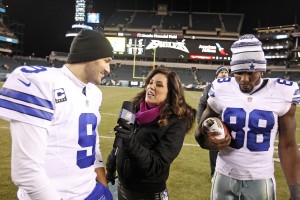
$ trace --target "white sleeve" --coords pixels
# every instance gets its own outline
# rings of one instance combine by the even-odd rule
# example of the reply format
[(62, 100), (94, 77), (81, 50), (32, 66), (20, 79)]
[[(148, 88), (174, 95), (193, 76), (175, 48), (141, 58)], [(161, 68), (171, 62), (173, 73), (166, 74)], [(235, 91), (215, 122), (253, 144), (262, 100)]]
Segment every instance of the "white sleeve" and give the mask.
[(12, 120), (10, 124), (11, 133), (12, 139), (12, 167), (11, 171), (12, 179), (16, 186), (21, 187), (24, 189), (32, 200), (55, 200), (61, 199), (58, 193), (52, 185), (43, 168), (44, 164), (45, 155), (47, 146), (47, 133), (46, 129), (21, 122)]
[(100, 149), (100, 141), (98, 132), (97, 131), (96, 145), (95, 149), (96, 148), (95, 152), (96, 150), (96, 157), (95, 162), (94, 164), (95, 168), (104, 167), (104, 163)]
[[(97, 136), (96, 141), (96, 145), (95, 149), (96, 157), (94, 164), (95, 168), (97, 168), (104, 167), (104, 163), (100, 148), (100, 142), (99, 133), (96, 129), (96, 134)], [(102, 92), (99, 88), (94, 85), (91, 86), (96, 90), (92, 92), (94, 93), (92, 94), (96, 95), (98, 95), (94, 98), (99, 100), (98, 103), (99, 101), (98, 109), (100, 113), (100, 108), (102, 101)], [(100, 118), (101, 120), (101, 117)]]

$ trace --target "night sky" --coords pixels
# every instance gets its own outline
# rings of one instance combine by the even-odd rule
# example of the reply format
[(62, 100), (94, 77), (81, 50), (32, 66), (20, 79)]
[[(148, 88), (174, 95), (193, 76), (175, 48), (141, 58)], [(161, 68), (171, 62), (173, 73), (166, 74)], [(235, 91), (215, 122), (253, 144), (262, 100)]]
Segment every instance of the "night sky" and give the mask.
[[(112, 14), (115, 9), (130, 9), (151, 10), (156, 9), (155, 3), (168, 3), (168, 10), (179, 11), (211, 12), (234, 13), (240, 13), (245, 14), (243, 25), (241, 33), (254, 33), (254, 28), (261, 27), (275, 26), (295, 24), (300, 24), (300, 0), (287, 0), (285, 1), (275, 0), (201, 0), (94, 0), (94, 12), (101, 12), (101, 17), (104, 21)], [(24, 40), (24, 55), (26, 56), (34, 52), (37, 57), (45, 57), (53, 50), (57, 51), (68, 52), (70, 42), (71, 38), (65, 38), (66, 33), (71, 27), (74, 22), (75, 4), (75, 0), (3, 0), (3, 4), (9, 6), (6, 8), (10, 21), (20, 23), (25, 25)], [(286, 5), (282, 2), (289, 2)]]

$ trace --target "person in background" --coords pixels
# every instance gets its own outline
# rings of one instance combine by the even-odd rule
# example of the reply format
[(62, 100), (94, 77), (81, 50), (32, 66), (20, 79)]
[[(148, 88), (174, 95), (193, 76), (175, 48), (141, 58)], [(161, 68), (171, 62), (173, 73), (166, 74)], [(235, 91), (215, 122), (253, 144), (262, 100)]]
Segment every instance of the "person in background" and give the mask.
[[(290, 81), (278, 78), (261, 78), (266, 70), (266, 60), (260, 42), (254, 35), (247, 34), (240, 37), (231, 47), (232, 54), (231, 65), (231, 72), (234, 76), (222, 81), (215, 80), (209, 93), (208, 104), (200, 120), (198, 130), (195, 136), (197, 141), (202, 148), (213, 150), (219, 150), (211, 193), (211, 199), (215, 200), (224, 199), (276, 199), (276, 186), (274, 174), (274, 164), (273, 157), (275, 140), (278, 134), (278, 152), (281, 166), (285, 176), (290, 192), (290, 199), (295, 200), (300, 200), (300, 153), (296, 141), (296, 120), (295, 116), (296, 110), (296, 106), (300, 101), (300, 92), (297, 84)], [(222, 120), (228, 128), (230, 133), (223, 139), (215, 139), (216, 132), (208, 132), (206, 128), (202, 126), (202, 122), (209, 117), (216, 117), (222, 115)]]
[(20, 189), (17, 196), (31, 199), (54, 200), (80, 199), (93, 200), (104, 198), (108, 200), (113, 198), (107, 187), (106, 176), (102, 157), (99, 146), (98, 126), (100, 122), (100, 115), (99, 110), (102, 100), (102, 93), (95, 84), (100, 84), (102, 77), (110, 72), (110, 63), (113, 57), (113, 49), (110, 43), (102, 33), (92, 30), (81, 30), (72, 41), (66, 64), (61, 68), (49, 68), (41, 66), (22, 66), (15, 69), (4, 84), (0, 92), (0, 117), (9, 120), (12, 142), (11, 174), (13, 182)]
[[(168, 199), (168, 192), (166, 183), (169, 176), (170, 166), (179, 153), (183, 145), (185, 134), (191, 129), (196, 117), (196, 110), (187, 104), (185, 100), (184, 93), (180, 80), (177, 74), (164, 68), (157, 68), (150, 72), (145, 81), (145, 85), (143, 91), (137, 94), (132, 100), (135, 110), (135, 125), (131, 126), (125, 123), (120, 127), (115, 127), (116, 137), (122, 138), (123, 148), (119, 148), (116, 158), (117, 171), (119, 180), (118, 187), (118, 200), (164, 200)], [(109, 181), (114, 180), (115, 167), (107, 167), (107, 176)], [(115, 160), (107, 160), (107, 166), (116, 166), (109, 162), (115, 162)]]
[[(197, 116), (197, 123), (199, 124), (200, 119), (207, 105), (208, 93), (211, 87), (211, 84), (208, 84), (204, 89), (198, 105)], [(211, 178), (212, 178), (214, 174), (215, 170), (217, 155), (218, 155), (218, 151), (216, 150), (209, 150), (209, 155), (211, 174), (210, 172)], [(223, 78), (228, 77), (229, 73), (229, 71), (225, 66), (221, 66), (217, 68), (216, 73), (216, 79), (219, 78)]]

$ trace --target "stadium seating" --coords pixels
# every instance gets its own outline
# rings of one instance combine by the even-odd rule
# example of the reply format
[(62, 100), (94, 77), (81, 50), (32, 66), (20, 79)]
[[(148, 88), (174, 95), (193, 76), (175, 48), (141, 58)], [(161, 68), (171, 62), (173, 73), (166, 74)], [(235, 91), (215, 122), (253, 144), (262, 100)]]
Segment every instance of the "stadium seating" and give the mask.
[(240, 32), (242, 26), (243, 18), (245, 16), (238, 14), (221, 14), (221, 21), (224, 25), (226, 32)]
[(183, 30), (187, 30), (187, 32), (199, 34), (207, 32), (211, 35), (215, 35), (217, 31), (221, 30), (225, 35), (229, 36), (233, 36), (237, 37), (241, 29), (244, 15), (243, 14), (219, 13), (188, 12), (184, 11), (168, 11), (165, 15), (161, 15), (156, 12), (158, 11), (138, 10), (117, 10), (109, 17), (104, 26), (104, 31), (108, 32), (115, 31), (132, 31), (151, 32), (174, 33), (175, 30), (179, 30), (182, 33)]
[(156, 16), (156, 12), (146, 11), (137, 11), (132, 21), (129, 26), (130, 27), (134, 28), (135, 27), (141, 28), (141, 29), (145, 28), (146, 29), (150, 29), (154, 26), (158, 27), (160, 25), (161, 21), (161, 16), (157, 15)]
[(109, 27), (113, 27), (119, 25), (119, 24), (126, 25), (130, 22), (135, 13), (135, 11), (116, 10), (110, 17), (106, 22), (106, 26)]
[(14, 69), (20, 65), (20, 62), (17, 61), (12, 58), (11, 58), (7, 56), (0, 55), (0, 66), (7, 65), (9, 66), (9, 70), (7, 71), (11, 72)]
[(189, 16), (190, 16), (188, 13), (184, 12), (169, 12), (168, 15), (163, 16), (162, 19), (162, 29), (177, 29), (182, 30), (183, 27), (190, 27), (190, 23)]
[(215, 32), (216, 28), (222, 28), (222, 27), (219, 16), (218, 14), (202, 13), (192, 13), (192, 28), (196, 30), (207, 31)]

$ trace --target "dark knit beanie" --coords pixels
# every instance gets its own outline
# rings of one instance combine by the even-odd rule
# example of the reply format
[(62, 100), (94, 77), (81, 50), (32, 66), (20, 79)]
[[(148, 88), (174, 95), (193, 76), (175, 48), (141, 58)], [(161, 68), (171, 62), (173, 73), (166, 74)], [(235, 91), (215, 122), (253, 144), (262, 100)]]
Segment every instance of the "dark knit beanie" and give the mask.
[(217, 68), (216, 73), (216, 75), (217, 77), (219, 73), (223, 71), (227, 71), (225, 72), (229, 73), (229, 71), (225, 66), (221, 66)]
[(67, 62), (68, 63), (79, 63), (97, 60), (98, 59), (109, 57), (113, 57), (113, 49), (110, 42), (109, 41), (103, 34), (99, 32), (94, 30), (82, 29), (78, 34), (73, 40), (70, 47), (70, 51), (68, 55)]

